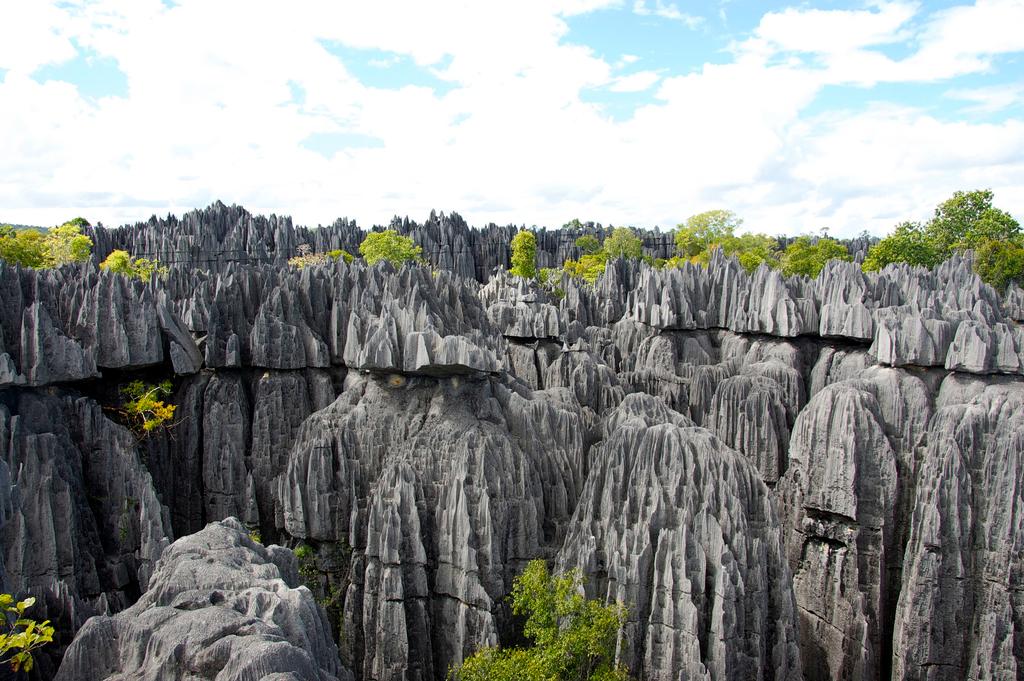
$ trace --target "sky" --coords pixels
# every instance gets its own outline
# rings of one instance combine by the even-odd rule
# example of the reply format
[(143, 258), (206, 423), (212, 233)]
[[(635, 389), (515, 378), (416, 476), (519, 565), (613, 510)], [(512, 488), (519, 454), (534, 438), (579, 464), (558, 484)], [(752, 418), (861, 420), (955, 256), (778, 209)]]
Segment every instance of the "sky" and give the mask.
[(733, 0), (304, 1), (220, 0), (0, 0), (0, 221), (51, 226), (77, 215), (112, 226), (225, 201), (259, 213), (289, 214), (301, 225), (327, 224), (345, 215), (366, 228), (400, 215), (423, 221), (431, 210), (460, 213), (471, 225), (518, 224), (558, 227), (572, 219), (669, 230), (692, 214), (721, 207), (739, 214), (747, 230), (776, 234), (888, 232), (900, 220), (927, 220), (935, 205), (959, 189), (992, 188), (996, 205), (1024, 221), (1024, 0), (815, 2), (785, 3)]

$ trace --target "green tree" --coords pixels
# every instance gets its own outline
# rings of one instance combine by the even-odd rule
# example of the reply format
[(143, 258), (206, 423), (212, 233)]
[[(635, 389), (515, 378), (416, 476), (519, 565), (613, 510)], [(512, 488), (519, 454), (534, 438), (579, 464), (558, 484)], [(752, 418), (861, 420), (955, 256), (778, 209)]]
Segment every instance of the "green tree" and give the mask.
[(788, 246), (781, 258), (782, 273), (786, 276), (799, 274), (811, 277), (816, 277), (827, 262), (834, 259), (849, 261), (853, 260), (845, 247), (835, 240), (828, 238), (820, 238), (814, 243), (808, 236), (798, 238)]
[(685, 257), (690, 258), (697, 256), (702, 253), (710, 251), (712, 246), (716, 244), (721, 244), (732, 237), (743, 221), (730, 210), (716, 209), (690, 216), (685, 223), (679, 224), (675, 237), (677, 248), (680, 254)]
[(926, 230), (934, 244), (940, 259), (945, 259), (955, 251), (975, 248), (987, 240), (1004, 240), (1014, 238), (1020, 234), (1020, 225), (1007, 213), (992, 206), (994, 195), (990, 189), (967, 191), (956, 191), (951, 198), (943, 202), (936, 207), (934, 216), (927, 225)]
[(13, 672), (23, 671), (30, 672), (34, 666), (33, 653), (53, 640), (54, 629), (48, 619), (40, 623), (25, 616), (26, 610), (35, 604), (35, 597), (30, 597), (18, 602), (9, 594), (0, 594), (0, 611), (2, 611), (5, 626), (0, 632), (0, 664), (9, 664)]
[(157, 259), (133, 258), (127, 251), (115, 249), (100, 263), (99, 268), (123, 275), (138, 278), (143, 281), (148, 281), (152, 275), (165, 276), (168, 271), (166, 267), (161, 267)]
[(512, 592), (512, 609), (514, 614), (526, 617), (525, 636), (534, 644), (528, 648), (484, 648), (449, 672), (451, 681), (623, 681), (628, 679), (627, 670), (615, 664), (614, 654), (617, 635), (625, 620), (625, 608), (622, 604), (604, 605), (596, 600), (588, 600), (581, 594), (582, 578), (577, 570), (552, 577), (542, 559), (530, 562), (524, 572), (515, 581)]
[(891, 234), (869, 248), (867, 255), (862, 265), (863, 271), (877, 271), (892, 263), (905, 262), (914, 265), (933, 267), (940, 262), (940, 257), (934, 242), (919, 224), (910, 222), (901, 222)]
[(537, 274), (536, 259), (537, 244), (534, 233), (523, 229), (513, 237), (511, 245), (512, 251), (510, 273), (516, 276), (531, 279), (535, 278)]
[(597, 278), (605, 271), (608, 257), (604, 250), (601, 250), (596, 253), (581, 256), (579, 260), (567, 260), (563, 265), (563, 269), (570, 277), (577, 278), (581, 278), (591, 284), (595, 283)]
[(367, 235), (359, 247), (360, 252), (367, 264), (372, 265), (381, 260), (386, 260), (397, 266), (405, 262), (418, 262), (422, 260), (422, 247), (415, 245), (410, 237), (400, 235), (394, 230), (387, 230), (379, 232), (372, 232)]
[(608, 259), (622, 258), (631, 259), (640, 259), (643, 255), (642, 247), (643, 247), (642, 241), (631, 228), (625, 227), (618, 227), (604, 240), (603, 247)]
[(1011, 282), (1021, 283), (1024, 279), (1024, 249), (1018, 240), (1007, 240), (987, 239), (975, 248), (975, 255), (974, 270), (984, 281), (1003, 293)]
[(0, 231), (0, 258), (10, 263), (30, 268), (41, 268), (46, 267), (47, 259), (47, 252), (44, 234), (38, 230), (30, 229), (16, 230), (9, 226), (1, 226)]
[[(49, 229), (45, 236), (45, 242), (47, 251), (46, 262), (47, 266), (55, 267), (70, 263), (86, 261), (89, 257), (93, 243), (88, 236), (81, 233), (81, 225), (73, 222), (67, 222), (62, 225)], [(79, 217), (75, 220), (84, 220)]]
[(576, 247), (580, 248), (583, 255), (590, 255), (598, 253), (602, 247), (600, 240), (595, 236), (587, 234), (577, 238), (574, 243)]
[(728, 239), (722, 246), (725, 255), (735, 256), (742, 267), (750, 274), (762, 264), (766, 264), (771, 268), (778, 268), (780, 265), (778, 249), (778, 241), (773, 237), (761, 234), (748, 233)]

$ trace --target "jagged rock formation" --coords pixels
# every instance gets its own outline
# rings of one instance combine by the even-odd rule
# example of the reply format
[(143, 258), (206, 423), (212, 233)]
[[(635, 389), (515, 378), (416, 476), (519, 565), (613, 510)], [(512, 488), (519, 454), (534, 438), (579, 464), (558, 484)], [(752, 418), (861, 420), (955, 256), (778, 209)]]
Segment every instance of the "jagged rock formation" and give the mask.
[(320, 544), (322, 556), (338, 545), (353, 553), (344, 606), (344, 630), (349, 632), (346, 656), (366, 679), (434, 679), (482, 645), (498, 643), (500, 600), (510, 591), (512, 580), (528, 560), (558, 547), (581, 487), (585, 428), (578, 410), (562, 406), (573, 398), (553, 399), (545, 393), (529, 393), (490, 378), (410, 378), (395, 374), (388, 376), (351, 378), (338, 401), (306, 420), (293, 447), (285, 472), (278, 479), (279, 523), (289, 535)]
[(632, 394), (605, 418), (605, 441), (591, 450), (592, 464), (581, 500), (557, 561), (562, 568), (579, 567), (589, 577), (588, 594), (630, 604), (628, 620), (620, 636), (619, 658), (641, 679), (703, 678), (716, 679), (801, 679), (800, 658), (796, 639), (794, 605), (788, 570), (781, 551), (780, 529), (767, 489), (750, 463), (704, 429), (700, 429), (650, 395)]
[[(232, 516), (270, 541), (311, 547), (315, 596), (328, 604), (340, 647), (293, 638), (274, 612), (314, 617), (307, 596), (264, 582), (230, 597), (257, 610), (254, 641), (223, 644), (209, 668), (253, 649), (268, 665), (291, 659), (307, 674), (365, 679), (436, 679), (480, 645), (515, 641), (515, 624), (503, 600), (524, 563), (539, 556), (584, 569), (590, 595), (628, 601), (633, 610), (617, 647), (620, 659), (645, 678), (768, 679), (997, 679), (1017, 677), (1021, 664), (1018, 442), (1024, 403), (1024, 293), (1012, 286), (1003, 298), (974, 275), (967, 255), (930, 270), (900, 265), (865, 274), (853, 263), (831, 262), (814, 281), (762, 268), (750, 274), (719, 253), (704, 267), (658, 269), (641, 262), (614, 260), (593, 286), (566, 278), (547, 290), (505, 274), (514, 227), (469, 228), (456, 214), (390, 225), (419, 243), (432, 267), (333, 262), (297, 270), (284, 264), (299, 246), (355, 251), (364, 233), (346, 219), (316, 231), (216, 204), (205, 210), (116, 230), (93, 229), (97, 259), (116, 247), (171, 264), (169, 275), (143, 282), (98, 271), (94, 264), (30, 272), (0, 263), (0, 535), (4, 588), (40, 596), (41, 613), (57, 621), (65, 644), (93, 613), (108, 616), (85, 627), (66, 665), (93, 664), (88, 641), (119, 631), (121, 674), (172, 664), (163, 647), (148, 656), (124, 609), (151, 622), (159, 642), (200, 626), (214, 604), (190, 611), (163, 607), (153, 563), (174, 537), (201, 533), (181, 542), (228, 542), (208, 555), (235, 561), (242, 582), (293, 568), (245, 543), (238, 523), (202, 528)], [(141, 440), (117, 423), (118, 385), (133, 378), (173, 381), (177, 425)], [(573, 229), (537, 232), (540, 267), (578, 256)], [(670, 237), (646, 233), (645, 248), (654, 258), (671, 255)], [(169, 550), (162, 564), (193, 565), (192, 555)], [(266, 644), (283, 635), (280, 659)]]
[(308, 589), (299, 586), (296, 560), (291, 551), (278, 546), (265, 547), (252, 541), (239, 521), (230, 518), (174, 543), (164, 552), (146, 592), (134, 605), (117, 615), (91, 618), (68, 650), (56, 678), (60, 681), (84, 681), (101, 678), (215, 679), (227, 681), (262, 678), (301, 681), (342, 681), (353, 676), (339, 664), (330, 628)]

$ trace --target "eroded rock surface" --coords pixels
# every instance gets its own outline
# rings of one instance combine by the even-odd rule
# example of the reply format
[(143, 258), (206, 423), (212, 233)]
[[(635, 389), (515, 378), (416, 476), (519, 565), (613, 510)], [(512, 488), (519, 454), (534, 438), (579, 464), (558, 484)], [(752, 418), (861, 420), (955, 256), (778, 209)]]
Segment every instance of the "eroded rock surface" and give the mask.
[(352, 679), (352, 674), (341, 665), (327, 620), (307, 588), (299, 586), (296, 561), (291, 551), (278, 546), (265, 547), (249, 539), (245, 526), (231, 518), (175, 542), (163, 553), (146, 591), (134, 605), (117, 615), (90, 618), (68, 650), (56, 678), (60, 681), (91, 681), (101, 679), (205, 679), (227, 681), (268, 678), (302, 681), (339, 681)]

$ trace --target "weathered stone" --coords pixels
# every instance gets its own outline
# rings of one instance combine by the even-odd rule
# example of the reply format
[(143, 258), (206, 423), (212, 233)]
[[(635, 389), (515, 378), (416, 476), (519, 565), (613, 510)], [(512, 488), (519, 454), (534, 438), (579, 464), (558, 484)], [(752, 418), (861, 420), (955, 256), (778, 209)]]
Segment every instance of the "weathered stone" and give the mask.
[(113, 616), (96, 617), (88, 621), (68, 650), (56, 678), (60, 681), (90, 681), (100, 679), (213, 679), (233, 681), (262, 678), (301, 681), (339, 681), (354, 678), (340, 663), (328, 622), (308, 589), (297, 585), (296, 559), (289, 550), (276, 546), (265, 547), (252, 541), (238, 520), (229, 519), (175, 542), (164, 552), (146, 592), (130, 609)]

